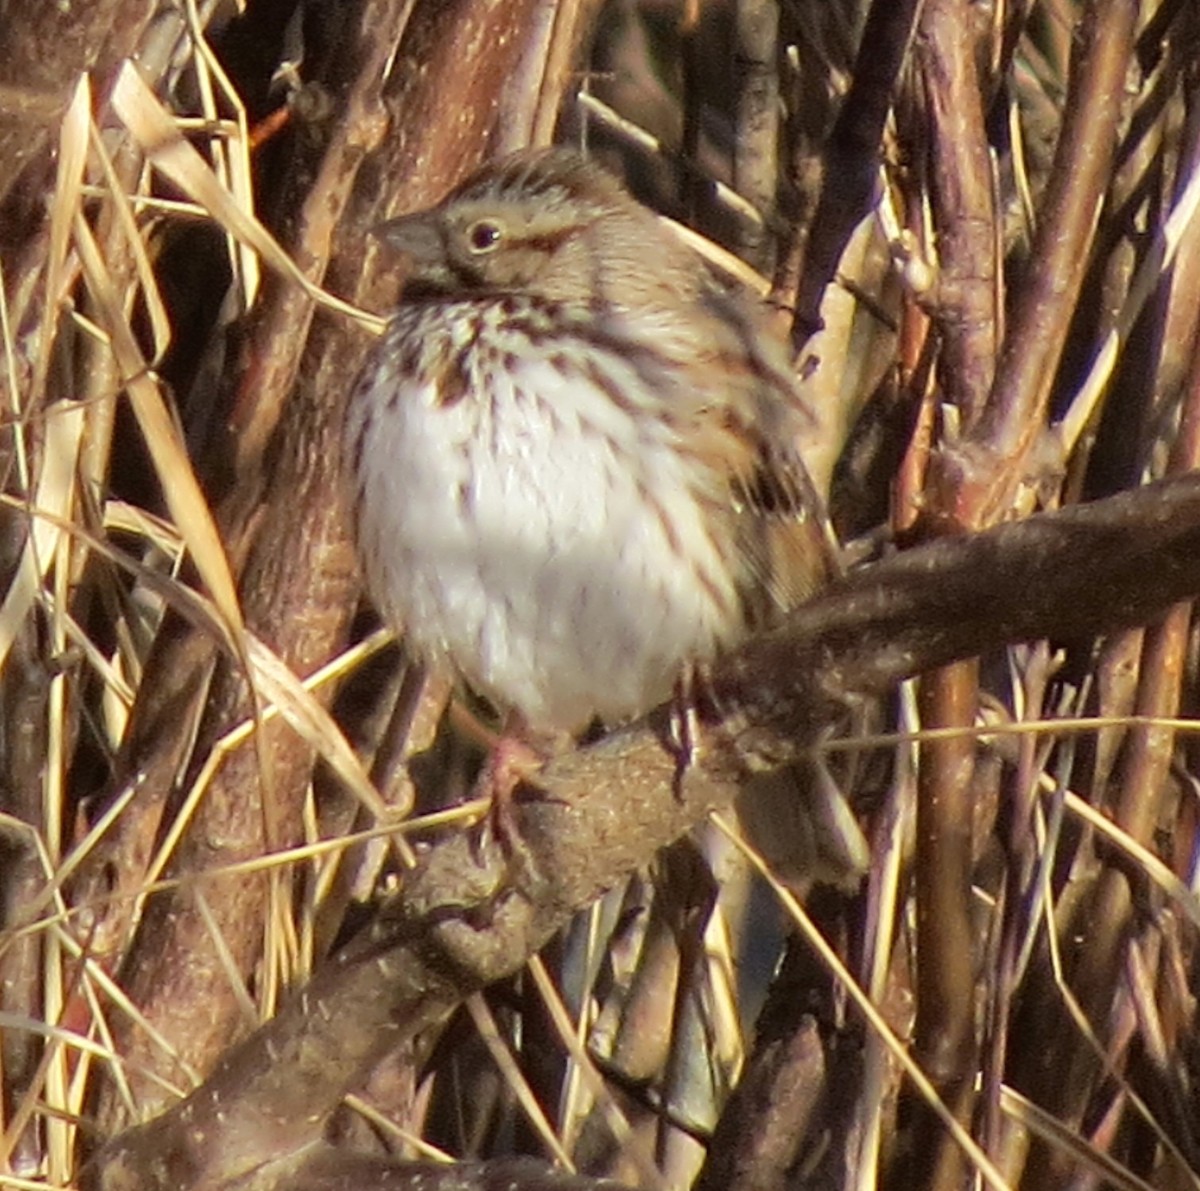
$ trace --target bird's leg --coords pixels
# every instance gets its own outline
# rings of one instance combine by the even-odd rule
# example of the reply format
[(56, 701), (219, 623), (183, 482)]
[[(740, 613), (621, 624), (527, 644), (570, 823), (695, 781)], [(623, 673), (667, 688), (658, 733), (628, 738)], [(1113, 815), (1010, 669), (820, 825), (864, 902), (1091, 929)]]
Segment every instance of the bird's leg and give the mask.
[(519, 713), (508, 712), (500, 730), (491, 743), (488, 756), (475, 783), (475, 796), (488, 800), (489, 808), (475, 843), (479, 859), (494, 839), (510, 860), (522, 850), (514, 809), (516, 791), (524, 781), (542, 768), (554, 750), (547, 743), (539, 739)]
[(673, 787), (676, 799), (683, 800), (683, 778), (697, 757), (701, 728), (701, 706), (709, 692), (710, 680), (709, 669), (704, 663), (686, 663), (676, 681), (670, 707), (670, 715), (667, 736), (667, 747), (676, 760)]

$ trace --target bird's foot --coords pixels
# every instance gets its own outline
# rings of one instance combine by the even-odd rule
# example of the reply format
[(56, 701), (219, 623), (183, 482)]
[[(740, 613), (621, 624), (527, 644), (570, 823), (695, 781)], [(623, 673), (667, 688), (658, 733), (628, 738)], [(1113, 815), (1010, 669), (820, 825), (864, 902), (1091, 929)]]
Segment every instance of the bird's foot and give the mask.
[(504, 735), (498, 738), (476, 781), (475, 791), (476, 797), (488, 800), (489, 807), (478, 836), (480, 846), (485, 847), (494, 842), (507, 852), (520, 841), (515, 812), (516, 793), (522, 782), (540, 769), (545, 762), (545, 757), (529, 744), (513, 736)]
[(700, 662), (686, 665), (676, 681), (670, 707), (666, 744), (675, 759), (673, 787), (676, 798), (682, 802), (684, 778), (698, 756), (703, 715), (711, 703), (710, 678), (708, 667)]

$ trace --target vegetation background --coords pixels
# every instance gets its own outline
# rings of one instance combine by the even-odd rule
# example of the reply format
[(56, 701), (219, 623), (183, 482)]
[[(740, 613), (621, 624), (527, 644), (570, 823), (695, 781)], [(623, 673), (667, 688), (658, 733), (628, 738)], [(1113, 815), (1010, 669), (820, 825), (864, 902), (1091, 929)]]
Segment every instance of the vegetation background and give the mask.
[[(0, 239), (4, 495), (0, 513), (0, 1180), (3, 1188), (586, 1188), (612, 1184), (683, 1188), (1200, 1187), (1197, 641), (1189, 598), (1200, 589), (1200, 221), (1200, 10), (1185, 0), (347, 0), (75, 0), (0, 5)], [(410, 663), (361, 605), (337, 466), (340, 405), (400, 279), (368, 233), (386, 215), (425, 206), (489, 156), (553, 139), (586, 147), (774, 303), (790, 327), (816, 428), (804, 450), (847, 546), (851, 572), (776, 633), (718, 667), (703, 754), (677, 790), (661, 711), (553, 761), (516, 811), (524, 848), (517, 870), (473, 837), (479, 709)], [(766, 858), (746, 845), (728, 811), (748, 776), (776, 767), (792, 782), (741, 807)]]

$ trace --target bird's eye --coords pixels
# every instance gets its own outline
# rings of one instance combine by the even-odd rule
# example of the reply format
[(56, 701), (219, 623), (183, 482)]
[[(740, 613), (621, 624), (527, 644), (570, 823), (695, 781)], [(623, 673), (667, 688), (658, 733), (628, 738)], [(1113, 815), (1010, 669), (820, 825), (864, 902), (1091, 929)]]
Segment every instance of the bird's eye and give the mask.
[(493, 250), (499, 243), (502, 237), (502, 228), (493, 220), (481, 219), (472, 224), (467, 231), (467, 239), (470, 247), (473, 252), (482, 254)]

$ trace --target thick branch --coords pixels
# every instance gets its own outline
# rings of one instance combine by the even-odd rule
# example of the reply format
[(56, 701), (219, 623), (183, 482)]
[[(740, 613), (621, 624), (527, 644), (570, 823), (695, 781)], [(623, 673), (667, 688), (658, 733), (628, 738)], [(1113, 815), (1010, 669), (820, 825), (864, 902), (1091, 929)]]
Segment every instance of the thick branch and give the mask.
[(213, 1185), (314, 1139), (323, 1117), (372, 1064), (395, 1045), (445, 1018), (468, 993), (515, 971), (578, 910), (736, 794), (747, 763), (791, 756), (855, 695), (880, 693), (904, 677), (1019, 639), (1089, 635), (1145, 620), (1177, 600), (1200, 591), (1200, 476), (1192, 476), (961, 539), (941, 540), (852, 575), (795, 613), (781, 630), (751, 643), (718, 670), (713, 689), (726, 714), (680, 790), (675, 789), (675, 759), (660, 743), (667, 722), (664, 711), (547, 766), (515, 810), (521, 841), (510, 854), (485, 856), (461, 833), (438, 842), (377, 923), (347, 947), (273, 1020), (226, 1057), (203, 1087), (163, 1117), (116, 1140), (93, 1170), (90, 1188), (178, 1188), (208, 1179)]

